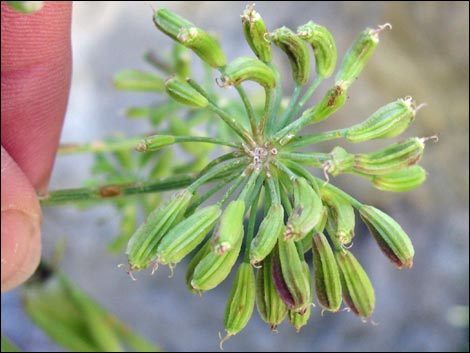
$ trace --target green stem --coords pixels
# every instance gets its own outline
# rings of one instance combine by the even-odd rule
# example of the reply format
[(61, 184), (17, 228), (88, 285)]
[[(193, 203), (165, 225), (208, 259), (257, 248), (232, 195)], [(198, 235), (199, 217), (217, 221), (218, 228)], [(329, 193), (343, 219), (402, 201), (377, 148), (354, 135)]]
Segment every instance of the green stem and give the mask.
[(313, 187), (317, 193), (320, 192), (317, 181), (313, 176), (308, 170), (304, 168), (304, 166), (292, 160), (285, 160), (284, 162), (293, 170), (299, 175), (306, 179), (306, 180), (310, 181)]
[(249, 254), (254, 233), (254, 230), (255, 226), (258, 207), (258, 205), (261, 193), (258, 193), (255, 198), (253, 203), (251, 204), (249, 220), (248, 223), (246, 240), (245, 247), (244, 257), (243, 261), (246, 263), (250, 262)]
[(237, 179), (229, 188), (221, 198), (218, 202), (218, 203), (221, 207), (236, 190), (246, 178), (246, 177), (243, 173), (237, 177)]
[(236, 85), (235, 87), (244, 105), (249, 121), (251, 129), (252, 132), (254, 136), (259, 136), (260, 134), (258, 131), (257, 125), (257, 121), (254, 110), (246, 92), (241, 85)]
[(256, 181), (256, 183), (252, 189), (252, 192), (251, 192), (247, 194), (245, 199), (246, 201), (246, 205), (252, 205), (256, 196), (259, 194), (264, 182), (265, 177), (263, 176), (265, 175), (259, 175)]
[(283, 189), (281, 186), (280, 190), (280, 194), (283, 206), (286, 211), (287, 215), (290, 216), (292, 212), (293, 211), (291, 202), (290, 201), (288, 196), (288, 192), (286, 190), (285, 185)]
[(329, 183), (326, 183), (322, 180), (316, 177), (313, 178), (317, 179), (318, 183), (320, 186), (320, 188), (324, 188), (338, 194), (351, 204), (354, 208), (359, 209), (364, 205), (359, 201), (340, 189), (334, 186)]
[(230, 176), (221, 181), (214, 187), (206, 192), (193, 202), (190, 207), (187, 211), (186, 214), (191, 214), (203, 203), (235, 179), (241, 177), (236, 173), (232, 173), (234, 174)]
[[(142, 152), (146, 152), (158, 150), (171, 144), (189, 142), (206, 143), (237, 148), (242, 148), (241, 144), (231, 142), (209, 137), (199, 136), (183, 136), (161, 135), (153, 135), (145, 138), (140, 141), (139, 146)], [(174, 140), (159, 146), (158, 143), (160, 139), (168, 137), (167, 136)], [(155, 148), (152, 148), (153, 140), (157, 143)]]
[[(310, 114), (302, 115), (302, 116), (277, 132), (272, 138), (272, 140), (276, 141), (282, 146), (286, 145), (296, 134), (312, 120), (312, 116)], [(320, 83), (322, 79), (319, 75), (314, 81), (311, 87), (306, 92), (301, 100), (297, 105), (292, 114), (294, 117), (300, 110)]]
[[(273, 100), (274, 90), (272, 89), (266, 89), (265, 92), (265, 103), (263, 115), (260, 123), (259, 130), (259, 136), (260, 138), (265, 135), (265, 130), (267, 122), (269, 118), (270, 112), (273, 108), (274, 98)], [(257, 141), (261, 144), (262, 141)]]
[(235, 132), (246, 142), (253, 146), (256, 146), (256, 143), (248, 132), (237, 122), (235, 118), (231, 117), (214, 102), (200, 85), (190, 78), (188, 78), (187, 81), (191, 86), (208, 100), (208, 104), (207, 108), (214, 112)]
[(294, 138), (287, 144), (286, 149), (290, 150), (294, 150), (310, 145), (339, 138), (341, 138), (344, 134), (344, 129), (335, 130), (321, 133), (305, 135), (298, 136)]
[(294, 109), (291, 115), (292, 116), (294, 116), (298, 114), (298, 113), (310, 98), (323, 80), (323, 77), (319, 76), (317, 76), (310, 87), (307, 90), (299, 102)]
[(291, 97), (288, 105), (282, 114), (277, 124), (278, 129), (282, 129), (292, 118), (293, 113), (294, 114), (293, 110), (300, 96), (302, 89), (302, 85), (298, 83), (296, 83), (294, 90)]
[(279, 203), (280, 201), (280, 197), (278, 193), (278, 190), (272, 177), (266, 179), (269, 187), (270, 194), (272, 202), (273, 203)]
[(165, 62), (159, 57), (158, 57), (156, 53), (152, 51), (148, 51), (144, 56), (144, 59), (150, 64), (156, 68), (160, 70), (169, 75), (175, 74), (173, 69), (169, 64)]
[(242, 157), (240, 153), (236, 151), (237, 152), (231, 152), (218, 157), (213, 160), (209, 163), (199, 172), (198, 176), (200, 176), (204, 175), (204, 174), (215, 166), (228, 160), (237, 158)]
[(90, 153), (109, 152), (125, 150), (130, 150), (134, 149), (137, 145), (145, 136), (141, 136), (139, 137), (123, 138), (118, 140), (112, 141), (99, 140), (88, 143), (82, 144), (61, 144), (58, 149), (58, 153), (63, 155), (79, 153)]
[[(251, 173), (244, 187), (238, 197), (239, 200), (245, 200), (245, 205), (249, 207), (250, 203), (249, 204), (248, 199), (250, 195), (253, 190), (256, 183), (259, 175), (261, 175), (259, 171), (255, 169)], [(245, 169), (244, 173), (248, 172)]]
[(326, 153), (316, 153), (312, 152), (310, 153), (288, 152), (282, 152), (282, 151), (278, 154), (280, 159), (287, 161), (296, 161), (302, 164), (314, 167), (321, 168), (323, 164), (323, 162), (331, 158), (330, 154)]
[(70, 202), (87, 201), (94, 201), (108, 199), (115, 199), (119, 197), (129, 196), (138, 194), (160, 192), (178, 189), (188, 186), (196, 180), (195, 176), (187, 175), (179, 175), (150, 181), (121, 184), (114, 184), (91, 188), (79, 188), (50, 191), (45, 195), (39, 195), (40, 205), (47, 206), (61, 204)]
[(290, 180), (294, 180), (298, 177), (292, 171), (281, 162), (279, 160), (275, 159), (273, 159), (272, 162), (279, 170), (288, 176)]
[(196, 190), (205, 183), (215, 178), (219, 178), (223, 175), (233, 173), (233, 171), (241, 166), (244, 161), (248, 162), (250, 160), (246, 157), (243, 157), (236, 159), (225, 164), (216, 166), (209, 170), (204, 174), (202, 175), (188, 187), (189, 190), (194, 191)]
[(275, 75), (275, 87), (273, 93), (272, 103), (271, 104), (266, 127), (267, 135), (270, 136), (273, 132), (274, 128), (276, 124), (276, 118), (280, 108), (282, 97), (282, 90), (281, 79), (280, 74), (276, 67), (271, 63), (267, 64), (273, 71)]

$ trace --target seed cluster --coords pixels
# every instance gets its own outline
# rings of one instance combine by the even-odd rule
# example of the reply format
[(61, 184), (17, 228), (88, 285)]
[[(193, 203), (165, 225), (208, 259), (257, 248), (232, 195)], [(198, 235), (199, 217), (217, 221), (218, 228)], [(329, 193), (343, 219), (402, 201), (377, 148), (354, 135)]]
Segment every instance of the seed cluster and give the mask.
[[(370, 318), (375, 306), (374, 289), (365, 271), (350, 250), (353, 243), (356, 211), (367, 226), (385, 256), (399, 268), (412, 266), (414, 250), (410, 239), (397, 222), (385, 213), (372, 206), (365, 205), (330, 183), (329, 176), (349, 173), (368, 179), (378, 189), (397, 192), (410, 190), (424, 183), (426, 173), (417, 163), (423, 155), (425, 138), (410, 138), (370, 153), (352, 154), (338, 146), (329, 153), (299, 152), (301, 148), (332, 139), (342, 139), (354, 143), (375, 139), (385, 139), (400, 135), (413, 120), (418, 109), (410, 98), (399, 99), (380, 108), (363, 122), (344, 129), (312, 134), (300, 134), (304, 127), (323, 121), (345, 104), (348, 90), (371, 57), (379, 41), (379, 33), (389, 25), (363, 31), (345, 54), (336, 76), (334, 85), (317, 104), (304, 110), (305, 104), (322, 81), (332, 75), (336, 67), (337, 56), (336, 45), (332, 35), (326, 28), (311, 21), (294, 31), (284, 27), (269, 32), (261, 17), (250, 4), (242, 15), (242, 27), (247, 42), (257, 57), (240, 57), (229, 63), (216, 39), (195, 25), (166, 9), (158, 9), (153, 17), (157, 28), (180, 44), (193, 51), (204, 63), (220, 72), (217, 82), (224, 87), (233, 86), (239, 93), (244, 111), (221, 108), (215, 95), (207, 92), (214, 87), (201, 86), (193, 78), (177, 75), (165, 81), (166, 92), (174, 100), (193, 109), (205, 109), (215, 113), (230, 130), (229, 134), (203, 137), (158, 135), (147, 137), (139, 146), (139, 150), (148, 153), (176, 143), (207, 143), (229, 146), (233, 150), (218, 157), (199, 170), (195, 181), (152, 212), (130, 239), (126, 252), (131, 272), (152, 266), (155, 272), (159, 264), (174, 265), (197, 249), (188, 266), (186, 280), (189, 290), (199, 294), (216, 287), (226, 278), (240, 259), (232, 290), (225, 309), (224, 325), (228, 338), (246, 327), (256, 305), (260, 315), (273, 331), (285, 318), (299, 331), (309, 320), (315, 291), (317, 301), (326, 311), (339, 312), (342, 304), (362, 318)], [(291, 78), (296, 85), (287, 107), (281, 107), (280, 76), (272, 61), (272, 47), (276, 47), (287, 55), (291, 65)], [(245, 81), (257, 82), (265, 92), (264, 110), (259, 115), (242, 86)], [(309, 46), (314, 50), (316, 75), (309, 87), (303, 90), (310, 80)], [(309, 166), (324, 170), (326, 182), (310, 173)], [(207, 206), (207, 201), (220, 190), (225, 190), (221, 197)], [(213, 188), (203, 193), (196, 192), (207, 183)], [(312, 255), (314, 264), (307, 264), (305, 255), (309, 251)], [(262, 216), (258, 228), (256, 219)]]

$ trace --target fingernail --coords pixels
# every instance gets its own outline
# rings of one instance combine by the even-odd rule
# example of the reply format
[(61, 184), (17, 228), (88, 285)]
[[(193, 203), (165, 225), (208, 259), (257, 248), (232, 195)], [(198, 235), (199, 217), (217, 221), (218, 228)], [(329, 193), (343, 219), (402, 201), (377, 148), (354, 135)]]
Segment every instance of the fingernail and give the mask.
[(36, 219), (21, 211), (15, 210), (1, 211), (1, 293), (9, 290), (21, 284), (31, 276), (39, 264), (41, 249), (39, 219)]

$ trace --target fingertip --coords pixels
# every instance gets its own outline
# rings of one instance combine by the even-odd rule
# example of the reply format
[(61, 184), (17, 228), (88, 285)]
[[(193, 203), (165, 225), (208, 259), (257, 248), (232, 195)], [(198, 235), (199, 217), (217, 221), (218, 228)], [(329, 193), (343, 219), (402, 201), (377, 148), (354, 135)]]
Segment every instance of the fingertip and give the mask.
[(40, 228), (41, 214), (38, 200), (34, 188), (22, 171), (2, 146), (1, 151), (1, 163), (2, 167), (1, 174), (1, 292), (7, 291), (19, 285), (29, 278), (38, 266), (41, 254), (41, 239)]
[(34, 272), (39, 264), (41, 252), (40, 232), (39, 225), (36, 219), (21, 211), (13, 210), (1, 211), (1, 230), (2, 234), (1, 239), (2, 256), (1, 277), (1, 291), (2, 293), (18, 286), (28, 279)]

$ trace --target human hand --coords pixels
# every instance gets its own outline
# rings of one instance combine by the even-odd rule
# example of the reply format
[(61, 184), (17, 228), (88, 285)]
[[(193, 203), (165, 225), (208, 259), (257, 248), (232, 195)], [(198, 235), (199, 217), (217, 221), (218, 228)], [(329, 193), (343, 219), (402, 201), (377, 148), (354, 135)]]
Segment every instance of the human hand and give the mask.
[(40, 232), (41, 214), (37, 193), (46, 191), (59, 139), (68, 98), (71, 73), (71, 53), (70, 36), (71, 2), (47, 2), (41, 10), (31, 15), (26, 15), (14, 12), (2, 1), (1, 6), (1, 209), (1, 292), (7, 291), (17, 286), (30, 277), (39, 263), (41, 252), (41, 236)]

